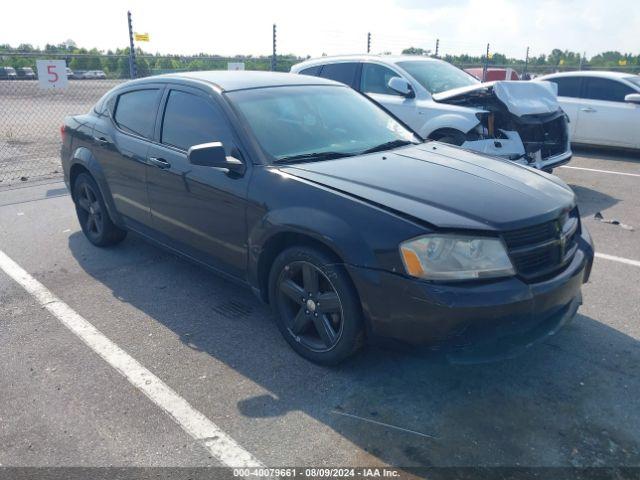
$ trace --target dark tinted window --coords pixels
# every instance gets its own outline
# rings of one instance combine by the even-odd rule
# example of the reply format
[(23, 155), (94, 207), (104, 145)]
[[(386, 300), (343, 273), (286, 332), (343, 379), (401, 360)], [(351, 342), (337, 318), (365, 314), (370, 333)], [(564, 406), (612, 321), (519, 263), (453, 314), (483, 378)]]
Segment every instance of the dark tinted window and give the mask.
[(321, 72), (322, 77), (337, 81), (352, 86), (355, 76), (357, 67), (357, 63), (337, 63), (335, 64), (329, 64), (325, 65)]
[(217, 141), (223, 142), (226, 148), (231, 147), (231, 140), (229, 130), (226, 123), (226, 118), (219, 108), (204, 98), (177, 90), (172, 90), (169, 96), (164, 113), (161, 142), (186, 150), (195, 145)]
[(115, 114), (115, 120), (119, 127), (129, 132), (148, 138), (152, 135), (157, 103), (159, 95), (159, 90), (155, 89), (149, 89), (145, 90), (139, 90), (125, 93), (119, 96)]
[(625, 80), (632, 83), (633, 84), (638, 87), (640, 87), (640, 75), (636, 75), (638, 76), (631, 76), (625, 77)]
[(549, 79), (549, 81), (557, 84), (558, 88), (558, 96), (578, 98), (580, 97), (580, 87), (582, 79), (579, 77), (563, 77), (559, 78), (555, 78)]
[(586, 78), (586, 85), (585, 98), (597, 100), (601, 100), (619, 102), (624, 102), (624, 98), (627, 94), (636, 93), (631, 88), (619, 82), (603, 78)]
[(316, 76), (319, 76), (320, 70), (322, 66), (320, 65), (304, 69), (299, 72), (300, 74)]
[(390, 69), (381, 65), (365, 63), (363, 65), (360, 90), (366, 93), (371, 93), (395, 95), (401, 95), (388, 87), (389, 80), (394, 77), (399, 77), (399, 75)]

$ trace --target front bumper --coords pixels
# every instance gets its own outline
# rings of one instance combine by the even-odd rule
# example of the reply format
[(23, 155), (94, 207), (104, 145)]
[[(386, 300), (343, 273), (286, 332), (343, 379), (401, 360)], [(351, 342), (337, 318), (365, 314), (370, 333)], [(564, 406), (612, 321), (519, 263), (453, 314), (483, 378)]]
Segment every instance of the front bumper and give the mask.
[(360, 296), (370, 337), (374, 339), (389, 339), (415, 345), (430, 345), (446, 351), (452, 359), (474, 361), (514, 355), (519, 351), (556, 332), (573, 318), (581, 301), (581, 285), (588, 280), (594, 255), (593, 248), (588, 232), (584, 229), (578, 241), (578, 249), (571, 263), (554, 277), (537, 283), (528, 284), (517, 277), (481, 282), (451, 283), (446, 284), (421, 281), (393, 273), (359, 267), (347, 266)]
[(514, 162), (541, 170), (549, 170), (560, 166), (569, 162), (572, 157), (571, 142), (567, 141), (563, 152), (558, 154), (546, 157), (542, 157), (541, 152), (537, 152), (533, 160), (526, 157), (525, 152), (524, 145), (518, 133), (514, 131), (501, 131), (506, 138), (496, 139), (492, 139), (472, 140), (464, 142), (461, 147), (488, 155), (509, 159), (515, 159)]

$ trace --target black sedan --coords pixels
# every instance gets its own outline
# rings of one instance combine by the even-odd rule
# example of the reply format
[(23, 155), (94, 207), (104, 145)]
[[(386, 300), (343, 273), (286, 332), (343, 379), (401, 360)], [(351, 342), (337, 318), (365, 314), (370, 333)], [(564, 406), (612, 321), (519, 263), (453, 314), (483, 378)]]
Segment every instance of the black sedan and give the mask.
[(287, 342), (301, 355), (317, 363), (336, 364), (352, 354), (367, 340), (385, 340), (441, 347), (455, 360), (477, 360), (513, 354), (558, 330), (573, 318), (581, 301), (581, 286), (588, 278), (593, 258), (592, 242), (579, 217), (574, 194), (560, 179), (531, 169), (436, 142), (422, 143), (409, 129), (366, 98), (342, 84), (314, 77), (264, 72), (198, 72), (147, 78), (126, 83), (108, 92), (88, 114), (67, 118), (62, 128), (64, 172), (84, 234), (95, 246), (106, 247), (122, 241), (129, 230), (252, 288), (259, 297), (272, 305), (278, 326)]

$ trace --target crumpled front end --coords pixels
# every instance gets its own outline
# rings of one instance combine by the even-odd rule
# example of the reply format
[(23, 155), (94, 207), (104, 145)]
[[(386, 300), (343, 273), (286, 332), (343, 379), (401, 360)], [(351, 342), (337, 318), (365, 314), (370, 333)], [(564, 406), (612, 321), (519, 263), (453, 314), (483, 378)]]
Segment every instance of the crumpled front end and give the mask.
[(553, 90), (552, 84), (523, 82), (493, 82), (482, 84), (472, 90), (444, 92), (433, 97), (435, 101), (474, 108), (478, 110), (477, 116), (479, 123), (467, 133), (463, 147), (486, 154), (502, 157), (540, 169), (547, 170), (568, 162), (572, 156), (568, 131), (568, 118), (559, 106)]

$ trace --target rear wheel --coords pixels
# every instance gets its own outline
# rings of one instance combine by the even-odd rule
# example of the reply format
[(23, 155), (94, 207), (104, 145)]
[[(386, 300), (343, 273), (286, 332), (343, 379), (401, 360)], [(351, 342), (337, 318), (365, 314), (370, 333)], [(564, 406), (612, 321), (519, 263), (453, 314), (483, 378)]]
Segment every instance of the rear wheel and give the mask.
[(114, 224), (110, 218), (100, 191), (94, 179), (88, 173), (82, 173), (76, 179), (73, 186), (74, 198), (78, 219), (84, 234), (91, 243), (97, 246), (102, 247), (116, 244), (123, 240), (126, 236), (127, 232)]
[(357, 351), (361, 345), (363, 337), (361, 308), (358, 297), (344, 268), (323, 252), (310, 247), (294, 247), (286, 250), (277, 257), (272, 267), (269, 280), (270, 302), (276, 316), (276, 322), (283, 336), (296, 352), (305, 358), (319, 364), (332, 365), (339, 363)]

